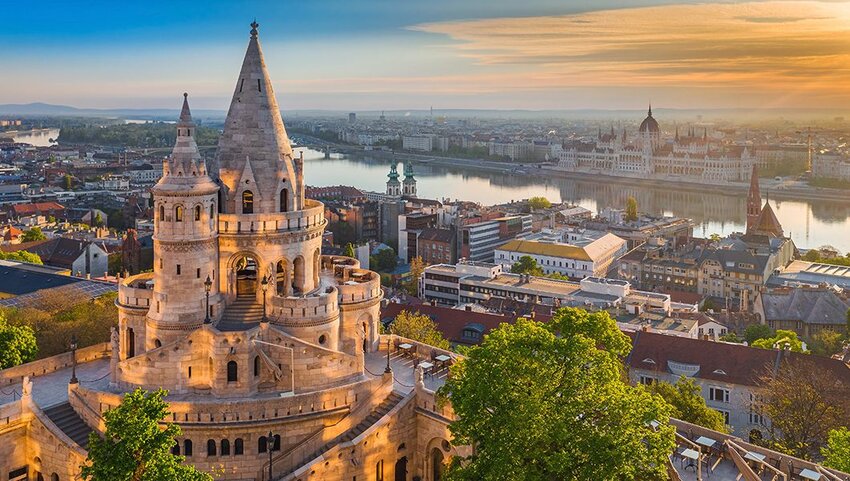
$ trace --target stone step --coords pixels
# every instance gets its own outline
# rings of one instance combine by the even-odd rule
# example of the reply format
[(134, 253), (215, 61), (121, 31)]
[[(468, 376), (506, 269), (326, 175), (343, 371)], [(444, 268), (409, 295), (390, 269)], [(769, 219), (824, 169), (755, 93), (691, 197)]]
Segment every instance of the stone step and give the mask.
[(73, 409), (70, 404), (66, 402), (44, 410), (48, 418), (64, 433), (75, 442), (83, 448), (87, 448), (89, 436), (92, 430)]

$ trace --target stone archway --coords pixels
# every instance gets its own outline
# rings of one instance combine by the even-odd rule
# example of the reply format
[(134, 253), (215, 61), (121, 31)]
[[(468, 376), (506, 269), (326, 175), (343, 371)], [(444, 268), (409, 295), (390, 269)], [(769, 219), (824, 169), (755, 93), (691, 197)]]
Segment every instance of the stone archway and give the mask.
[(261, 270), (262, 263), (260, 257), (254, 253), (249, 251), (243, 251), (235, 254), (231, 257), (227, 265), (227, 294), (237, 297), (255, 297), (259, 287), (259, 279), (262, 277)]
[(443, 481), (444, 477), (445, 469), (454, 454), (453, 449), (450, 444), (445, 438), (439, 437), (434, 437), (427, 445), (427, 449), (425, 453), (426, 467), (426, 481)]
[(275, 285), (276, 295), (284, 297), (291, 295), (293, 280), (292, 282), (293, 274), (293, 270), (286, 258), (282, 258), (275, 264)]

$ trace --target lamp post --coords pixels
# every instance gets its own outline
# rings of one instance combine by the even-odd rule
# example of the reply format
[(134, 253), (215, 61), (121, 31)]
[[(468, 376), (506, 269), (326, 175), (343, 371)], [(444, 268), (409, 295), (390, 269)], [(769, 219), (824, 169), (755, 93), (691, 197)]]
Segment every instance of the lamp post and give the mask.
[(210, 313), (209, 298), (212, 285), (212, 281), (208, 275), (204, 283), (205, 295), (205, 315), (204, 324), (210, 324), (211, 320), (210, 319)]
[(272, 453), (274, 449), (275, 444), (273, 432), (269, 431), (267, 439), (267, 445), (269, 456), (269, 464), (268, 479), (271, 481), (273, 478), (273, 455)]
[(387, 343), (387, 349), (386, 364), (385, 373), (391, 373), (392, 371), (390, 364), (390, 353), (391, 341), (389, 337), (388, 336)]
[(261, 285), (263, 293), (263, 314), (262, 321), (267, 322), (266, 302), (267, 292), (269, 284), (269, 280), (267, 275), (264, 275), (261, 281)]
[(79, 382), (76, 376), (76, 363), (77, 365), (76, 359), (77, 339), (76, 335), (72, 334), (70, 343), (70, 347), (72, 354), (72, 375), (70, 381), (71, 384), (75, 384)]

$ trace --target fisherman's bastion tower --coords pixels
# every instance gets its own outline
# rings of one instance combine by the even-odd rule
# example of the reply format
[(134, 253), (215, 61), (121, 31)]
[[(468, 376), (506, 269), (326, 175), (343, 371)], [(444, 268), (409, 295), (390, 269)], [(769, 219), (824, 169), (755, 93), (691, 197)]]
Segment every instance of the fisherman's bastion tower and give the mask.
[[(25, 477), (9, 479), (78, 479), (89, 430), (104, 431), (103, 413), (119, 404), (124, 394), (139, 387), (149, 390), (167, 388), (172, 421), (183, 430), (172, 451), (204, 471), (216, 471), (222, 480), (266, 480), (271, 479), (304, 480), (438, 480), (442, 466), (456, 451), (449, 443), (450, 408), (434, 402), (435, 375), (425, 376), (397, 353), (398, 339), (379, 335), (381, 289), (379, 276), (351, 258), (321, 255), (321, 241), (326, 222), (322, 203), (305, 198), (303, 158), (293, 153), (263, 56), (255, 21), (214, 161), (207, 166), (198, 151), (188, 95), (184, 95), (173, 154), (164, 164), (162, 180), (152, 189), (155, 215), (153, 271), (120, 280), (118, 298), (119, 324), (102, 362), (107, 373), (100, 379), (72, 379), (62, 404), (47, 407), (36, 401), (46, 382), (33, 373), (24, 373), (24, 397), (15, 418), (25, 426), (16, 441), (24, 447), (0, 453), (0, 468), (27, 466)], [(411, 346), (422, 356), (452, 355), (423, 345)]]

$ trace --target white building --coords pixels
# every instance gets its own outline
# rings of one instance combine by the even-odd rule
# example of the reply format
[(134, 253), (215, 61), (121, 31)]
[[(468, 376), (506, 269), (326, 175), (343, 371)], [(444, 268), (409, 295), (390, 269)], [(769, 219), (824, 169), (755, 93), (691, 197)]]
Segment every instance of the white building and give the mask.
[(436, 139), (436, 135), (432, 134), (424, 134), (426, 135), (403, 136), (402, 143), (402, 148), (405, 150), (413, 150), (427, 152), (434, 150), (434, 146)]
[(542, 239), (516, 239), (501, 246), (495, 250), (495, 262), (502, 265), (508, 271), (522, 256), (529, 256), (535, 260), (545, 274), (558, 274), (575, 279), (581, 279), (592, 276), (605, 277), (613, 262), (626, 253), (627, 249), (627, 241), (607, 232), (600, 237), (586, 242), (567, 243)]
[(812, 176), (818, 178), (831, 178), (850, 181), (850, 159), (842, 155), (835, 153), (821, 153), (813, 156), (812, 169)]
[(532, 225), (532, 215), (517, 215), (488, 220), (461, 226), (460, 247), (459, 256), (472, 261), (493, 263), (495, 249), (511, 239), (531, 233)]

